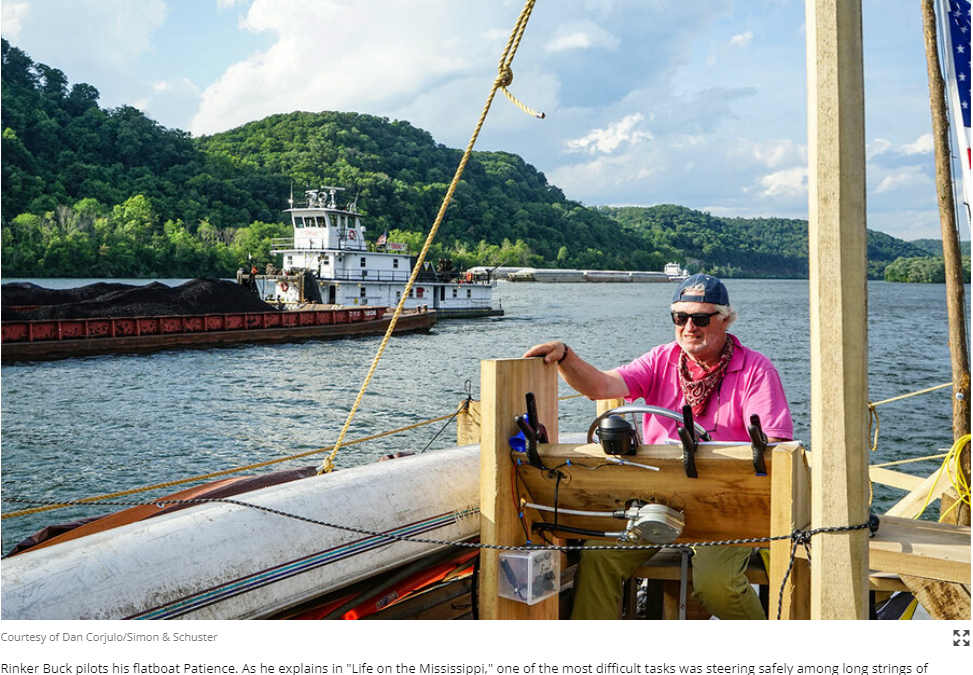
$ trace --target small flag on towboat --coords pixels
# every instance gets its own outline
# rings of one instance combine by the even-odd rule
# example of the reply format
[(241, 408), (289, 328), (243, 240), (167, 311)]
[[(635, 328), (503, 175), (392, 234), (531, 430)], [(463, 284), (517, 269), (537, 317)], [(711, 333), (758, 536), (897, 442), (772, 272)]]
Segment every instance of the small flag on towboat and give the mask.
[(387, 238), (387, 232), (385, 232), (377, 239), (376, 244), (376, 246), (382, 246), (386, 244)]

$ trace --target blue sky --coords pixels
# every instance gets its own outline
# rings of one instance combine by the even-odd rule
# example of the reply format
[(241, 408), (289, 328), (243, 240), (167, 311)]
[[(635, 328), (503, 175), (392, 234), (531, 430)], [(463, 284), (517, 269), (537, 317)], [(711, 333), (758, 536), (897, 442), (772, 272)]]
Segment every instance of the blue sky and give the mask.
[[(476, 148), (520, 154), (570, 197), (589, 205), (645, 205), (675, 203), (725, 216), (807, 217), (804, 0), (538, 0), (513, 67), (512, 92), (528, 105), (546, 113), (544, 121), (529, 117), (498, 96)], [(35, 60), (62, 69), (71, 83), (86, 82), (100, 90), (102, 106), (136, 105), (164, 126), (188, 130), (195, 135), (215, 133), (270, 115), (298, 110), (354, 111), (407, 120), (450, 147), (465, 147), (496, 72), (497, 61), (522, 3), (498, 0), (2, 0), (1, 34)], [(927, 81), (919, 3), (914, 0), (863, 0), (869, 227), (906, 239), (940, 236), (935, 188)]]

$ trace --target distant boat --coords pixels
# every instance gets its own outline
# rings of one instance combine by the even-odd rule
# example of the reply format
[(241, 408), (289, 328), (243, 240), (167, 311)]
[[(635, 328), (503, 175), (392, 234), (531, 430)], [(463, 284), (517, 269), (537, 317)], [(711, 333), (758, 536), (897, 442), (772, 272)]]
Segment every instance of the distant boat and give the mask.
[(679, 264), (675, 262), (670, 262), (665, 265), (664, 272), (667, 276), (669, 281), (683, 281), (689, 277), (689, 272), (685, 268), (681, 268)]
[[(383, 233), (370, 248), (365, 241), (366, 228), (354, 202), (342, 207), (336, 201), (337, 192), (343, 188), (325, 186), (317, 190), (306, 190), (306, 205), (287, 208), (293, 223), (293, 238), (275, 240), (271, 253), (282, 255), (282, 269), (256, 276), (259, 296), (267, 302), (294, 305), (306, 302), (351, 307), (366, 305), (397, 306), (416, 262), (405, 244), (389, 242)], [(406, 299), (405, 308), (412, 309), (426, 306), (437, 311), (439, 318), (470, 317), (503, 315), (502, 309), (494, 307), (492, 295), (497, 282), (493, 275), (456, 272), (445, 260), (436, 268), (426, 261)]]
[(565, 283), (642, 283), (665, 282), (669, 279), (664, 272), (632, 271), (604, 270), (552, 269), (532, 268), (528, 267), (507, 273), (506, 277), (509, 281), (520, 282)]

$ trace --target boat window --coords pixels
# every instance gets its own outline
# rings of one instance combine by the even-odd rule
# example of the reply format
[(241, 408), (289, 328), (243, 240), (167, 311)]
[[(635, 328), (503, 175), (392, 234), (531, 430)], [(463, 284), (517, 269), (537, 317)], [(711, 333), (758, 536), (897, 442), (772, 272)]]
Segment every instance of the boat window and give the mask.
[(467, 298), (471, 298), (471, 289), (467, 289), (466, 294)]
[(299, 228), (304, 227), (304, 222), (302, 217), (300, 216), (295, 216), (294, 219), (294, 225)]
[(454, 288), (452, 290), (452, 296), (453, 298), (457, 298), (458, 296), (458, 289)]
[(366, 289), (365, 287), (361, 287), (360, 290), (360, 296), (362, 299), (366, 298)]
[(393, 258), (393, 268), (397, 269), (399, 266), (399, 259), (397, 258)]
[(361, 257), (360, 260), (360, 266), (362, 267), (366, 267), (366, 257)]
[(424, 296), (424, 288), (420, 287), (417, 290), (417, 297), (419, 298), (423, 298)]

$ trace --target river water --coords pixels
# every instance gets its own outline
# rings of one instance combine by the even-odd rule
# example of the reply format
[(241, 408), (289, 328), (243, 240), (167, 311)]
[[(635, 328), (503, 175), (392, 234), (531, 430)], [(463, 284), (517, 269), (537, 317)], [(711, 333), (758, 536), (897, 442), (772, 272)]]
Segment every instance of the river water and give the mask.
[[(364, 339), (174, 351), (144, 355), (106, 356), (1, 366), (0, 416), (2, 495), (71, 500), (249, 464), (329, 445), (336, 440), (381, 339)], [(668, 310), (673, 284), (542, 284), (501, 282), (497, 292), (506, 314), (502, 318), (441, 321), (430, 334), (393, 338), (345, 441), (452, 413), (469, 388), (479, 398), (480, 359), (519, 357), (531, 344), (561, 338), (583, 357), (602, 368), (617, 366), (674, 337)], [(869, 400), (878, 401), (951, 381), (944, 285), (869, 283)], [(778, 367), (792, 408), (796, 437), (810, 444), (808, 282), (797, 280), (730, 280), (726, 286), (741, 318), (731, 329), (745, 344), (766, 354)], [(949, 447), (952, 438), (950, 391), (946, 389), (879, 407), (881, 434), (872, 463), (928, 455)], [(455, 426), (438, 423), (399, 435), (344, 448), (336, 459), (337, 467), (357, 465), (395, 451), (443, 447), (455, 443)], [(2, 520), (2, 549), (5, 554), (21, 538), (46, 525), (104, 512), (108, 507), (87, 506)], [(583, 398), (560, 403), (561, 432), (584, 432), (595, 415), (594, 404)], [(876, 485), (874, 511), (882, 512), (901, 495)], [(96, 280), (34, 280), (52, 289), (76, 286)], [(906, 469), (926, 476), (938, 467), (939, 461), (927, 461)], [(182, 487), (127, 497), (142, 501)], [(317, 464), (317, 456), (278, 466)], [(21, 504), (3, 502), (3, 513), (24, 508)], [(561, 382), (561, 396), (574, 393)], [(161, 280), (173, 286), (184, 280)]]

